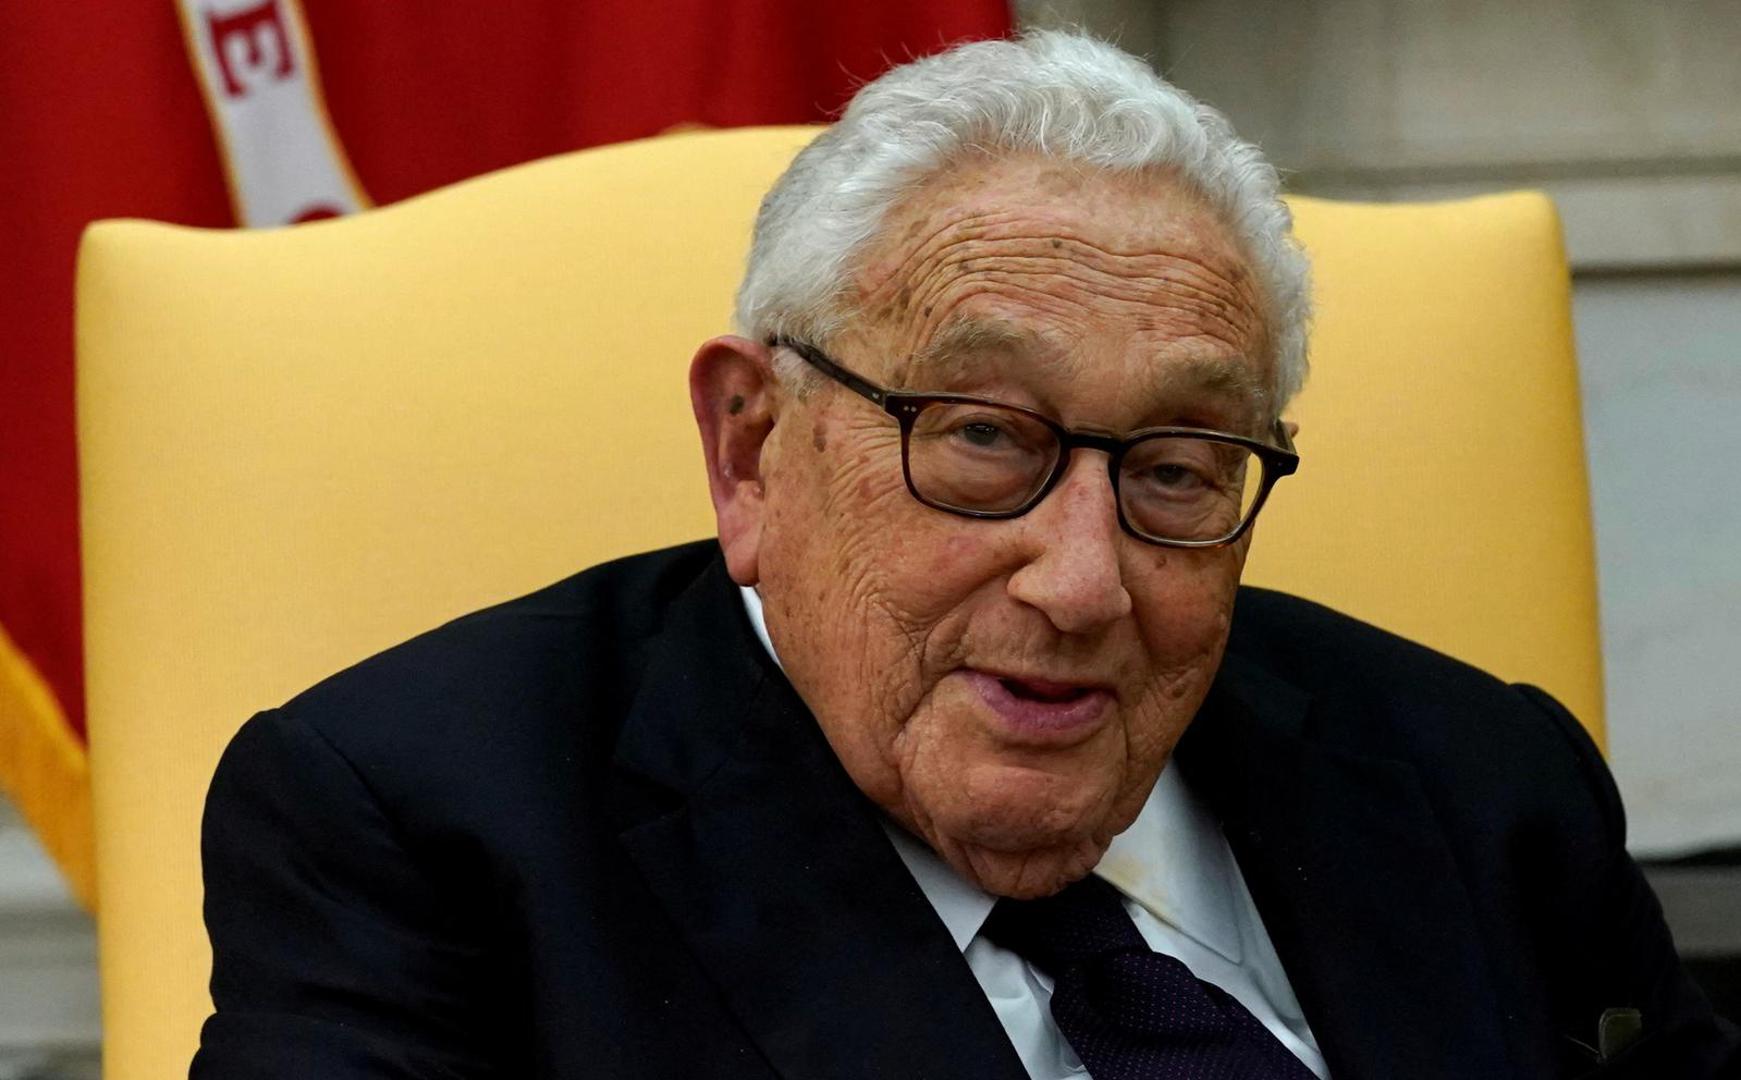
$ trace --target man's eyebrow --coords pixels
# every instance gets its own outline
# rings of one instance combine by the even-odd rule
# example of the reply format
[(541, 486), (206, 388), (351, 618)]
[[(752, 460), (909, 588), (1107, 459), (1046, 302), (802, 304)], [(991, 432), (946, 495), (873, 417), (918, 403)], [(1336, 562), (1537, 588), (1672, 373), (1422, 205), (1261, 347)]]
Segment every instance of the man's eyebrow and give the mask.
[(957, 374), (976, 359), (1026, 357), (1050, 351), (1040, 334), (1033, 330), (1001, 319), (957, 314), (950, 317), (926, 343), (897, 365), (894, 376), (899, 384), (918, 379), (938, 379)]
[[(949, 318), (923, 346), (896, 366), (893, 385), (933, 387), (991, 362), (1013, 360), (1032, 363), (1057, 352), (1057, 346), (1035, 330), (1000, 318), (957, 313)], [(1156, 395), (1158, 405), (1190, 395), (1206, 395), (1262, 413), (1270, 396), (1262, 375), (1262, 366), (1240, 356), (1198, 354), (1157, 361), (1153, 375), (1141, 389)]]
[[(1179, 358), (1164, 365), (1148, 388), (1157, 404), (1170, 413), (1192, 405), (1213, 410), (1207, 415), (1192, 418), (1192, 423), (1207, 423), (1211, 426), (1260, 438), (1270, 408), (1271, 390), (1263, 376), (1263, 366), (1238, 357), (1228, 356), (1196, 355)], [(1215, 414), (1229, 409), (1233, 411), (1220, 419)], [(1163, 423), (1176, 423), (1179, 419), (1166, 419)]]
[(1209, 392), (1224, 396), (1233, 396), (1258, 400), (1267, 397), (1267, 391), (1259, 377), (1255, 365), (1241, 358), (1197, 355), (1172, 360), (1162, 366), (1155, 380), (1157, 388), (1171, 390), (1181, 387)]

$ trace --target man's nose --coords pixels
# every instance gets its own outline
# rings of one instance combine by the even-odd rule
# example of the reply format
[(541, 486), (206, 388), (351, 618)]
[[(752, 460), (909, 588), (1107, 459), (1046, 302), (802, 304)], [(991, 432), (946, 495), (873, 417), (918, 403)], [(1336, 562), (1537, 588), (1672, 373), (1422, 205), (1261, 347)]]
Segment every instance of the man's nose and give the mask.
[(1009, 578), (1010, 596), (1041, 611), (1058, 630), (1067, 633), (1090, 633), (1129, 614), (1133, 603), (1123, 583), (1118, 554), (1123, 535), (1117, 519), (1116, 499), (1107, 471), (1105, 454), (1079, 450), (1063, 478), (1041, 503), (1017, 521), (1024, 528), (1027, 562)]

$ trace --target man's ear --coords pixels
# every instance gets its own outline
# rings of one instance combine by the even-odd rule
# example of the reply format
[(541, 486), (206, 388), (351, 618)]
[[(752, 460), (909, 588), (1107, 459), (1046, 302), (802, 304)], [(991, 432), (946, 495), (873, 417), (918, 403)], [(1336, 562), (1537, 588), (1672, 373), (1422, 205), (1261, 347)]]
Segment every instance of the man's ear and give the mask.
[(689, 382), (693, 410), (700, 432), (720, 541), (732, 579), (742, 586), (754, 586), (759, 579), (759, 555), (766, 504), (761, 454), (775, 423), (780, 404), (780, 389), (774, 377), (772, 351), (768, 346), (730, 334), (704, 342), (692, 359)]

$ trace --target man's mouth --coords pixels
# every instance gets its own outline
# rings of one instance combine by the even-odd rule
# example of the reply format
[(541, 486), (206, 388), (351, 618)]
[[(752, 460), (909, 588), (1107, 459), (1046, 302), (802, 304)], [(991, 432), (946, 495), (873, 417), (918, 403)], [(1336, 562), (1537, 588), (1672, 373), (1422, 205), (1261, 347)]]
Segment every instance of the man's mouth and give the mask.
[(1072, 744), (1090, 736), (1107, 718), (1116, 699), (1112, 691), (1090, 682), (1065, 681), (971, 669), (961, 672), (997, 721), (996, 727), (1010, 742), (1041, 747), (1058, 747)]
[(1061, 703), (1077, 700), (1090, 692), (1091, 688), (1084, 685), (1008, 677), (1001, 677), (998, 681), (1013, 695), (1024, 700), (1052, 703)]

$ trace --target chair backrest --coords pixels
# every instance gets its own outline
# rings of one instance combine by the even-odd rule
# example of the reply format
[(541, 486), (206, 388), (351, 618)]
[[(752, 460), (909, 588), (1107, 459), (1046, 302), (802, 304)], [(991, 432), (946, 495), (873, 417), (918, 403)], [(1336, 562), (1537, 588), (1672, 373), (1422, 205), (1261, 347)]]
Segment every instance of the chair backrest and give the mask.
[[(683, 380), (693, 346), (725, 328), (757, 199), (813, 128), (687, 134), (569, 155), (506, 171), (355, 218), (272, 232), (207, 232), (139, 222), (102, 222), (89, 232), (80, 260), (78, 384), (90, 721), (97, 829), (106, 1062), (108, 1080), (152, 1080), (184, 1071), (208, 1005), (209, 954), (201, 921), (197, 829), (204, 792), (221, 748), (243, 719), (352, 661), (459, 613), (540, 585), (604, 558), (710, 534), (713, 525)], [(1305, 464), (1265, 511), (1250, 577), (1314, 596), (1561, 695), (1591, 724), (1600, 719), (1593, 572), (1563, 261), (1551, 208), (1537, 196), (1511, 196), (1442, 206), (1362, 207), (1298, 201), (1300, 232), (1318, 260), (1317, 374), (1299, 406)]]

